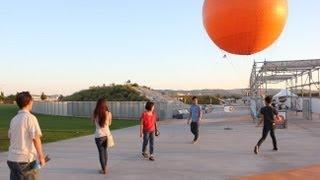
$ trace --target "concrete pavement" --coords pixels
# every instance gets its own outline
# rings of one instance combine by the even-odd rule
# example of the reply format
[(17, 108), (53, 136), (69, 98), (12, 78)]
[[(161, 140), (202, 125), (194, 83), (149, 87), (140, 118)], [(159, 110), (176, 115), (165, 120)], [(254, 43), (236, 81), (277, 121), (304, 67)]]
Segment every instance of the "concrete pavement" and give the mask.
[[(141, 159), (141, 140), (138, 136), (138, 127), (135, 127), (114, 131), (113, 130), (116, 146), (109, 151), (109, 168), (110, 174), (106, 176), (98, 174), (99, 164), (97, 150), (92, 136), (83, 137), (52, 143), (46, 144), (45, 149), (52, 159), (45, 168), (41, 169), (41, 175), (42, 179), (48, 180), (69, 179), (85, 180), (106, 179), (134, 179), (145, 180), (182, 179), (237, 179), (244, 176), (255, 175), (268, 172), (285, 170), (313, 165), (320, 164), (320, 158), (319, 154), (320, 146), (319, 140), (320, 136), (320, 120), (306, 121), (298, 117), (292, 115), (292, 119), (289, 123), (289, 128), (284, 130), (277, 130), (276, 133), (279, 143), (279, 152), (273, 152), (270, 136), (262, 146), (260, 155), (253, 155), (253, 148), (261, 134), (261, 128), (255, 128), (249, 116), (245, 115), (240, 115), (235, 117), (231, 117), (214, 119), (208, 119), (203, 122), (200, 131), (200, 140), (198, 144), (191, 144), (192, 136), (190, 132), (185, 120), (178, 120), (161, 122), (161, 136), (155, 140), (155, 154), (156, 162)], [(8, 179), (9, 175), (9, 171), (6, 164), (6, 153), (0, 153), (0, 179)], [(223, 130), (227, 126), (232, 128), (232, 130)]]
[(310, 166), (301, 168), (293, 169), (288, 170), (271, 172), (257, 175), (247, 176), (239, 178), (239, 180), (269, 180), (273, 179), (278, 180), (303, 180), (301, 179), (310, 180), (318, 180), (320, 177), (320, 165), (316, 165), (314, 166)]

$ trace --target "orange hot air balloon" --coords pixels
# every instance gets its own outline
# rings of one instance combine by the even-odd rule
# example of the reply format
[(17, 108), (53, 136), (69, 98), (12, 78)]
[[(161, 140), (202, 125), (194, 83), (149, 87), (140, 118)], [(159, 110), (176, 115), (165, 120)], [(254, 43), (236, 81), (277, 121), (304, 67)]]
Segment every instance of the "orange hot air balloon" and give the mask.
[(288, 12), (288, 7), (287, 0), (205, 0), (203, 7), (203, 23), (208, 34), (215, 44), (220, 48), (232, 54), (245, 55), (253, 54), (263, 50), (271, 45), (280, 35), (283, 30), (287, 20)]

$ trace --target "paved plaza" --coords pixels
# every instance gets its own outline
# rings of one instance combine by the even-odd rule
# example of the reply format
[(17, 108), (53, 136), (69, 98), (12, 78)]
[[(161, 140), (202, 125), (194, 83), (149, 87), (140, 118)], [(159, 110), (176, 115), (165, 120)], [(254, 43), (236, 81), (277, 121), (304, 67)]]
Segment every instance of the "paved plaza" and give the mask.
[[(161, 122), (161, 136), (155, 140), (156, 162), (151, 162), (141, 158), (141, 140), (138, 136), (138, 126), (119, 130), (113, 131), (116, 143), (115, 147), (109, 151), (109, 175), (104, 176), (97, 173), (99, 168), (98, 153), (92, 136), (87, 136), (53, 143), (45, 144), (45, 149), (52, 159), (45, 168), (41, 170), (41, 179), (50, 180), (66, 179), (70, 180), (121, 179), (157, 180), (170, 179), (194, 179), (198, 180), (207, 179), (260, 179), (264, 177), (279, 177), (292, 179), (299, 177), (299, 173), (308, 179), (319, 179), (320, 149), (320, 123), (319, 116), (315, 117), (313, 121), (302, 120), (300, 116), (291, 113), (288, 129), (276, 131), (279, 144), (279, 152), (273, 152), (271, 140), (269, 136), (261, 148), (261, 153), (257, 155), (253, 154), (253, 148), (261, 134), (261, 128), (256, 128), (249, 116), (244, 113), (237, 115), (224, 117), (219, 113), (215, 119), (212, 115), (201, 123), (199, 144), (191, 144), (192, 137), (185, 120), (169, 120)], [(0, 153), (0, 179), (8, 179), (9, 173), (6, 163), (6, 153)], [(294, 171), (293, 176), (286, 176), (286, 171), (288, 175)], [(233, 130), (224, 130), (228, 126)], [(309, 166), (312, 170), (308, 171)]]

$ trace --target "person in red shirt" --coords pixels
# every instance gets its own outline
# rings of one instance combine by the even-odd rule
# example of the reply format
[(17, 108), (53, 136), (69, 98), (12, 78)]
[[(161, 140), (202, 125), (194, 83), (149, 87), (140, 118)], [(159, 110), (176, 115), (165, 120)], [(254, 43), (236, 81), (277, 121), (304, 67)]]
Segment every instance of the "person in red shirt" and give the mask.
[[(153, 102), (148, 101), (145, 107), (146, 111), (145, 111), (141, 114), (140, 123), (140, 137), (143, 138), (142, 150), (142, 154), (144, 158), (149, 158), (150, 161), (155, 161), (153, 153), (154, 151), (154, 139), (155, 133), (157, 130), (157, 116), (154, 110), (155, 109), (154, 104)], [(147, 154), (146, 149), (148, 144), (149, 144), (149, 148), (150, 156)]]

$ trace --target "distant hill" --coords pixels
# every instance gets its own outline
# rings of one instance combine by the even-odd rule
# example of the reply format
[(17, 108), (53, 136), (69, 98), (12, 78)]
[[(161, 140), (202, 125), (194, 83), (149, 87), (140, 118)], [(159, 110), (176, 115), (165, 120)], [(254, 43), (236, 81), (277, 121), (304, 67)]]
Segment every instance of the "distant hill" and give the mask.
[(97, 86), (91, 87), (88, 89), (82, 90), (71, 95), (63, 98), (63, 101), (95, 101), (99, 98), (103, 97), (107, 99), (109, 101), (142, 101), (149, 100), (144, 96), (142, 95), (133, 88), (132, 86), (128, 85), (112, 85), (108, 86)]
[[(240, 98), (246, 95), (247, 89), (210, 89), (188, 90), (177, 90), (165, 89), (163, 90), (159, 89), (157, 90), (135, 84), (128, 83), (123, 85), (117, 85), (113, 84), (108, 86), (93, 86), (88, 89), (82, 90), (71, 95), (63, 98), (63, 101), (96, 101), (98, 98), (103, 97), (110, 101), (144, 101), (148, 100), (165, 102), (163, 101), (177, 101), (177, 105), (182, 103), (176, 99), (179, 96), (207, 96), (234, 97), (238, 97)], [(268, 92), (272, 95), (274, 95), (280, 91), (280, 89), (269, 89)]]
[[(218, 96), (216, 95), (223, 96), (238, 96), (243, 97), (246, 93), (246, 89), (209, 89), (191, 90), (170, 90), (167, 89), (163, 90), (155, 90), (163, 94), (168, 95), (173, 97), (179, 95), (179, 94), (182, 95), (182, 94), (186, 95), (205, 96)], [(280, 91), (280, 89), (269, 89), (268, 92), (272, 95), (274, 95)]]

